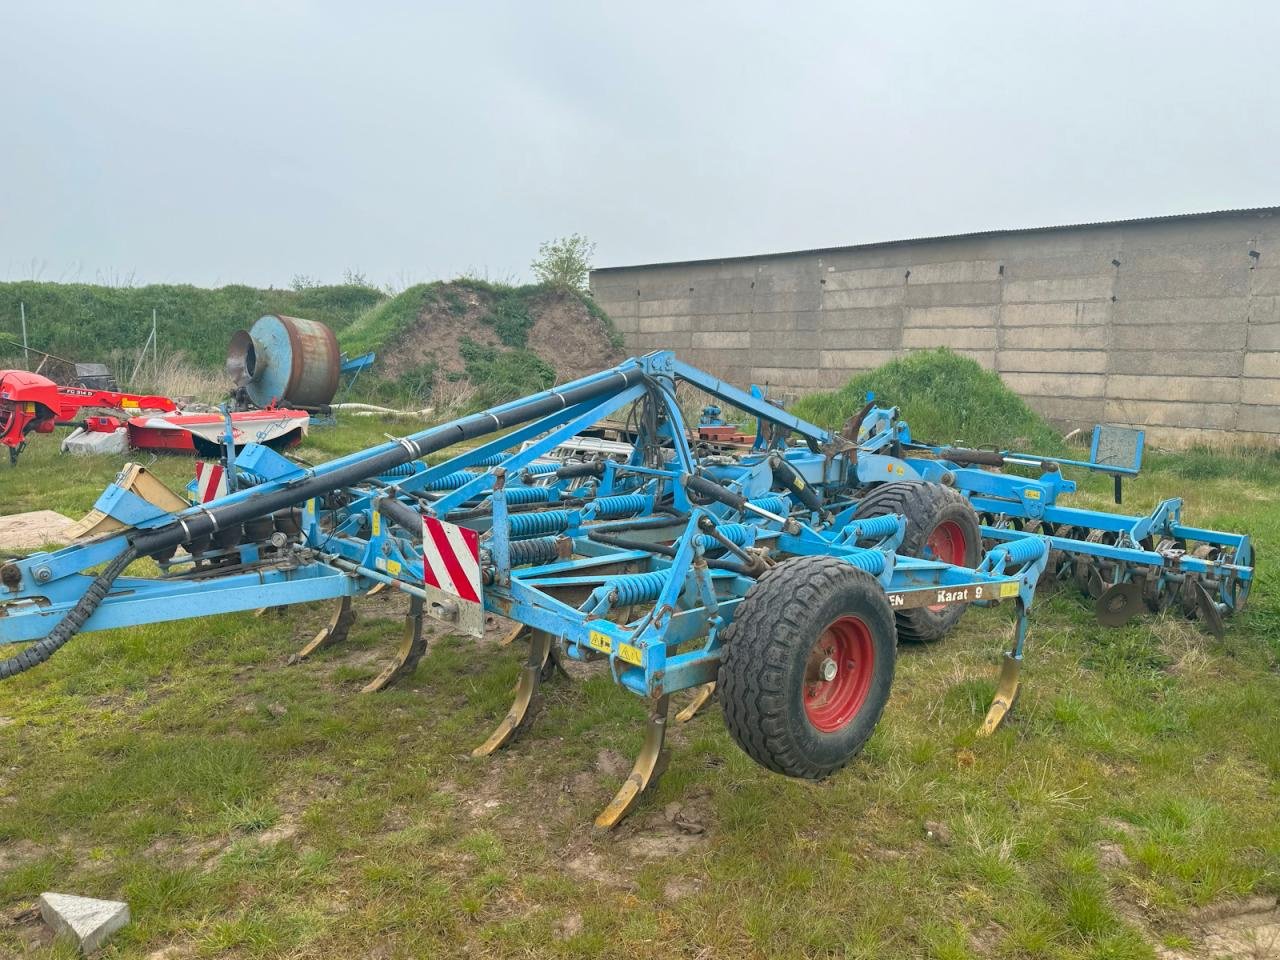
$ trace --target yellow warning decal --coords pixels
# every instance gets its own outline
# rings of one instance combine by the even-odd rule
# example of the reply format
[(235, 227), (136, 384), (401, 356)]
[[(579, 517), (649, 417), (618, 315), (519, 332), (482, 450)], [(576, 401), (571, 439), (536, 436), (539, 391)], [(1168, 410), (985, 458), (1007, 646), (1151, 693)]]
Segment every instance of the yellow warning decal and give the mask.
[(1039, 490), (1027, 488), (1029, 489), (1024, 490), (1024, 497), (1028, 500), (1041, 500), (1041, 493)]
[[(636, 647), (629, 644), (620, 642), (618, 646), (617, 656), (625, 662), (638, 666), (642, 666), (643, 662), (641, 651)], [(598, 631), (590, 630), (588, 641), (591, 647), (603, 653), (608, 654), (612, 652), (612, 642), (610, 636)]]
[(378, 536), (380, 532), (380, 515), (375, 509), (371, 514), (372, 518), (371, 523), (372, 536)]
[(1000, 584), (998, 596), (1002, 598), (1010, 597), (1018, 595), (1019, 591), (1019, 583), (1010, 581), (1012, 582), (1005, 582)]
[(805, 483), (801, 477), (796, 476), (795, 481), (797, 491), (805, 489)]
[(386, 568), (387, 572), (393, 575), (398, 575), (403, 567), (400, 562), (389, 558), (386, 562)]

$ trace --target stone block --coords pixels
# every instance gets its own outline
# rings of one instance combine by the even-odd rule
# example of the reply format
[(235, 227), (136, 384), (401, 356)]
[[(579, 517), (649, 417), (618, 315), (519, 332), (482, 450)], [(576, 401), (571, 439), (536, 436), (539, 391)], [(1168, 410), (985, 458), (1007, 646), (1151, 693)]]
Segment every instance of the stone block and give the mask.
[(938, 347), (947, 347), (959, 351), (972, 349), (993, 351), (996, 346), (996, 331), (992, 329), (970, 328), (941, 329), (936, 328), (912, 328), (903, 331), (902, 343), (904, 348), (915, 349), (932, 349)]
[(909, 329), (922, 327), (935, 328), (965, 327), (990, 328), (996, 327), (1001, 307), (995, 305), (986, 306), (955, 306), (909, 307), (905, 310), (904, 327)]
[(45, 892), (39, 897), (39, 907), (42, 918), (58, 937), (72, 942), (82, 954), (88, 954), (100, 949), (113, 934), (130, 922), (128, 903), (49, 892)]
[(1060, 350), (1000, 350), (997, 357), (998, 367), (1001, 372), (1016, 372), (1105, 373), (1108, 368), (1108, 354), (1102, 351), (1064, 349)]
[(1010, 303), (1097, 300), (1109, 300), (1112, 294), (1113, 277), (1109, 274), (1096, 276), (1044, 278), (1012, 281), (1004, 283), (1004, 301)]

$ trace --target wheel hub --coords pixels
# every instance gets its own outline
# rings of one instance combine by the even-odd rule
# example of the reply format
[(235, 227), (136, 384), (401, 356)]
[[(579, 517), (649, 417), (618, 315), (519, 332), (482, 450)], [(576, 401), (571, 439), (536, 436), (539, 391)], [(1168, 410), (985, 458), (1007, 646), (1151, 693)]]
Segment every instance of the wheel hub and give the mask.
[(870, 687), (874, 664), (874, 650), (869, 628), (859, 617), (847, 616), (835, 620), (819, 635), (812, 648), (806, 665), (804, 688), (802, 693), (804, 708), (809, 722), (818, 730), (825, 733), (836, 732), (852, 722), (865, 700)]

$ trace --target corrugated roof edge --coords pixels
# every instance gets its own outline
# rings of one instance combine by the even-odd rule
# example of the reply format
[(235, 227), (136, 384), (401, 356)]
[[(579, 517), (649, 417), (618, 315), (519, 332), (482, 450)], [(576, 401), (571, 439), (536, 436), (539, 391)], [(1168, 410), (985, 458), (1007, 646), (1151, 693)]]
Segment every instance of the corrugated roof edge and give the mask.
[(957, 240), (1040, 233), (1056, 230), (1087, 229), (1131, 225), (1141, 225), (1230, 216), (1272, 216), (1280, 214), (1280, 206), (1209, 211), (1117, 220), (1020, 228), (998, 229), (957, 234), (929, 236), (828, 247), (677, 261), (656, 262), (628, 265), (594, 268), (591, 272), (595, 274), (641, 269), (733, 263), (777, 257), (815, 255), (938, 241)]

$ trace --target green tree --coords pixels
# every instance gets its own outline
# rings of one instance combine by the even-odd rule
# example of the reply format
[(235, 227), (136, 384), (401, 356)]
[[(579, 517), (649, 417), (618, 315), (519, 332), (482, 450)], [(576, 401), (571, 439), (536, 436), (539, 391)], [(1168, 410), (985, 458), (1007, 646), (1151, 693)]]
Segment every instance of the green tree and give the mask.
[(585, 237), (576, 233), (564, 238), (557, 238), (540, 244), (537, 258), (530, 264), (537, 282), (561, 289), (583, 293), (587, 292), (589, 275), (596, 245)]

